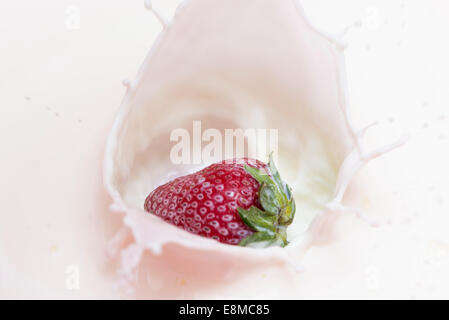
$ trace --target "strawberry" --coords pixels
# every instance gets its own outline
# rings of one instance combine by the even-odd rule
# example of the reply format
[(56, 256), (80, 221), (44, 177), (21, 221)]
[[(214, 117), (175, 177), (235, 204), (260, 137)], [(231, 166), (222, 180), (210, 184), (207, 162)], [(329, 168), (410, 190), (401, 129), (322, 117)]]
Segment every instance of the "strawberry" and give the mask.
[(245, 246), (256, 243), (266, 246), (272, 244), (283, 246), (287, 245), (286, 234), (286, 229), (292, 222), (295, 212), (295, 203), (291, 193), (291, 189), (282, 181), (270, 154), (268, 165), (255, 159), (244, 158), (224, 161), (219, 163), (213, 164), (195, 173), (181, 177), (160, 186), (150, 193), (146, 199), (144, 207), (146, 211), (153, 214), (174, 225), (184, 229), (189, 232), (228, 244)]

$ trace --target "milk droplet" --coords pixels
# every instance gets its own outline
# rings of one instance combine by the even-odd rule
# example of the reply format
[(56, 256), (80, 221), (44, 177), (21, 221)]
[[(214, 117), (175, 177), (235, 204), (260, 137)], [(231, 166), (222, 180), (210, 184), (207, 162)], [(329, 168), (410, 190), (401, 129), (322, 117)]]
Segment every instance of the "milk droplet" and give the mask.
[(152, 10), (152, 0), (144, 0), (144, 5), (147, 10)]
[(152, 7), (152, 0), (144, 0), (144, 4), (145, 8), (153, 13), (153, 14), (157, 19), (163, 28), (165, 28), (167, 27), (167, 23), (160, 13)]
[(129, 79), (124, 79), (122, 82), (123, 86), (127, 87), (128, 89), (131, 85), (131, 83)]

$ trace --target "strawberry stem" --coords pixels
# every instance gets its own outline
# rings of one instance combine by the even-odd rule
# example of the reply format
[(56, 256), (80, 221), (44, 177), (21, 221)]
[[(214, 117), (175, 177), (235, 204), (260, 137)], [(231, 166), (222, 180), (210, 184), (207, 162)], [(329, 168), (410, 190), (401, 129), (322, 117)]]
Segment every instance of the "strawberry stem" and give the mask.
[(294, 198), (292, 196), (291, 188), (282, 180), (278, 171), (274, 163), (272, 153), (270, 153), (267, 171), (246, 165), (245, 170), (260, 184), (259, 195), (259, 201), (263, 210), (253, 206), (248, 209), (238, 208), (239, 215), (247, 226), (248, 226), (257, 232), (241, 240), (239, 246), (246, 246), (255, 243), (266, 242), (266, 246), (279, 245), (283, 247), (288, 244), (286, 232), (287, 227), (292, 223), (296, 209)]

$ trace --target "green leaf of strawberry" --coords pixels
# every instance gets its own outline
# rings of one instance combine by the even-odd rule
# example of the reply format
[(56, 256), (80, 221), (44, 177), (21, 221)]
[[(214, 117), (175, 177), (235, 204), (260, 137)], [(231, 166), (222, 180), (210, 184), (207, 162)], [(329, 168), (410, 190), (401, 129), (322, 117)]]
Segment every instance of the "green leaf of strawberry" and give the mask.
[(279, 172), (276, 167), (271, 153), (269, 159), (267, 171), (249, 166), (245, 166), (245, 170), (255, 179), (260, 183), (259, 196), (259, 202), (265, 211), (261, 210), (253, 205), (249, 210), (237, 209), (243, 221), (250, 227), (259, 232), (242, 240), (239, 244), (245, 246), (255, 242), (266, 241), (271, 239), (280, 240), (283, 246), (287, 245), (286, 234), (286, 227), (292, 223), (296, 209), (295, 201), (292, 196), (290, 187), (282, 181)]
[(246, 225), (257, 231), (268, 233), (273, 235), (276, 233), (276, 229), (275, 224), (276, 224), (277, 216), (270, 213), (265, 212), (254, 206), (253, 206), (248, 210), (243, 209), (238, 207), (238, 211), (240, 216)]
[(247, 246), (255, 243), (266, 242), (268, 246), (269, 245), (273, 243), (276, 239), (276, 236), (273, 234), (271, 234), (263, 232), (257, 232), (242, 240), (239, 244), (241, 246)]

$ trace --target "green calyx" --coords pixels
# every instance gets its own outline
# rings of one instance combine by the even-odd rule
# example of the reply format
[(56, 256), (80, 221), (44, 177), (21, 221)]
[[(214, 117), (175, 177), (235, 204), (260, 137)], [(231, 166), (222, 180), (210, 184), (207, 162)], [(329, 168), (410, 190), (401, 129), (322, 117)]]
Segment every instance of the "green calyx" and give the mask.
[(260, 185), (259, 194), (259, 201), (263, 210), (253, 206), (246, 210), (242, 208), (238, 208), (238, 212), (244, 223), (256, 232), (241, 240), (239, 246), (246, 246), (257, 243), (266, 246), (278, 245), (283, 247), (287, 245), (286, 229), (292, 223), (295, 213), (295, 202), (292, 196), (291, 188), (282, 180), (276, 167), (271, 153), (269, 157), (268, 167), (267, 171), (246, 165), (245, 169), (252, 177), (258, 181)]

